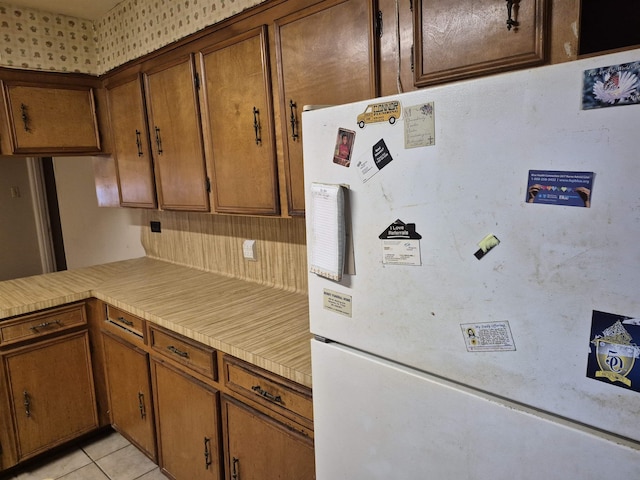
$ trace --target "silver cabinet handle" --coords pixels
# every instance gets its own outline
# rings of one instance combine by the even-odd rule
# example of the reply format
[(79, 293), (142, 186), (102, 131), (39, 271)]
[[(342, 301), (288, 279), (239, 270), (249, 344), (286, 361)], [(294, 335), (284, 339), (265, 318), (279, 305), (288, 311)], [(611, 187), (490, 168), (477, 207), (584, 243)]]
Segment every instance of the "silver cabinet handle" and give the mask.
[(172, 345), (171, 345), (167, 347), (167, 350), (183, 358), (189, 358), (189, 353), (184, 351), (179, 350), (179, 349)]
[(34, 333), (39, 333), (39, 329), (45, 328), (55, 324), (55, 325), (62, 326), (62, 324), (59, 320), (55, 320), (53, 321), (46, 321), (34, 326), (30, 327), (31, 328), (29, 329), (34, 331)]

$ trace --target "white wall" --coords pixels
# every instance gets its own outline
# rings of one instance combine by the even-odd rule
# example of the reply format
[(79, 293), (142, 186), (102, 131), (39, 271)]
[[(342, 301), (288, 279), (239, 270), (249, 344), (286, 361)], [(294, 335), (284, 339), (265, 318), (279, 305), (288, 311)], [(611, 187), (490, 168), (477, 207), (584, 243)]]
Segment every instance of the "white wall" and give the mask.
[(140, 241), (142, 216), (139, 210), (127, 208), (98, 208), (95, 189), (93, 168), (91, 158), (85, 157), (54, 157), (54, 167), (65, 251), (68, 269), (77, 268), (144, 256), (145, 252)]
[[(0, 280), (4, 280), (43, 273), (38, 243), (26, 160), (22, 158), (2, 157), (0, 161)], [(12, 196), (11, 190), (13, 186), (19, 192), (19, 196)]]

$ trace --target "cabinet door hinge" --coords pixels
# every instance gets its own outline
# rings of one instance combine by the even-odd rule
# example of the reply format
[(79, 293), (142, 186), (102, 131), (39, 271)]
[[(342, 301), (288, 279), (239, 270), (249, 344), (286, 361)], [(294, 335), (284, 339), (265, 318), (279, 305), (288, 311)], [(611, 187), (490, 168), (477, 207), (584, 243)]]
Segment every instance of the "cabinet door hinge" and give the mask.
[(209, 194), (211, 191), (211, 182), (209, 177), (206, 177), (205, 186), (206, 186), (206, 190)]
[(381, 38), (383, 34), (383, 13), (382, 11), (378, 11), (376, 17), (375, 23), (375, 27), (376, 37)]
[(195, 88), (197, 91), (200, 90), (200, 81), (198, 72), (195, 72), (194, 77), (194, 82)]

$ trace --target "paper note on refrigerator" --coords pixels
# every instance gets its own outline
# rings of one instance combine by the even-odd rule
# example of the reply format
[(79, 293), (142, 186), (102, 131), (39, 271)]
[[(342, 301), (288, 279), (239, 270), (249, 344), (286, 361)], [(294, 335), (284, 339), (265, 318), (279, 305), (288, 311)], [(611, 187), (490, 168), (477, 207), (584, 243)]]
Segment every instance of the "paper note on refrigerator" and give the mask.
[(346, 230), (345, 225), (344, 196), (344, 187), (340, 185), (316, 183), (312, 183), (311, 190), (311, 230), (309, 239), (310, 259), (310, 272), (337, 281), (341, 280), (344, 267)]

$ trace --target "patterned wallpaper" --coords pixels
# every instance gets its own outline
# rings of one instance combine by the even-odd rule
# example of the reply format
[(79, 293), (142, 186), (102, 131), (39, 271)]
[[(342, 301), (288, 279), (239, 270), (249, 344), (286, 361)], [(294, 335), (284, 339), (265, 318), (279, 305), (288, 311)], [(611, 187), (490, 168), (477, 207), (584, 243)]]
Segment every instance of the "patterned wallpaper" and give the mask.
[(77, 72), (96, 74), (98, 61), (97, 39), (93, 21), (17, 7), (0, 2), (0, 33), (2, 40), (0, 51), (0, 66), (45, 70)]
[(102, 74), (128, 61), (139, 57), (260, 3), (265, 0), (124, 0), (96, 22), (83, 19), (14, 6), (0, 1), (0, 32), (2, 39), (0, 50), (0, 66), (40, 70)]
[(121, 64), (150, 52), (231, 16), (264, 0), (124, 0), (113, 9), (102, 19), (96, 23), (99, 53), (99, 72), (103, 73)]

